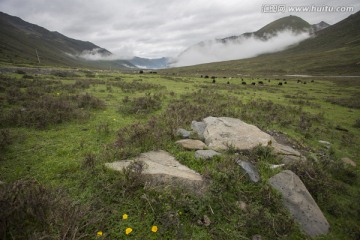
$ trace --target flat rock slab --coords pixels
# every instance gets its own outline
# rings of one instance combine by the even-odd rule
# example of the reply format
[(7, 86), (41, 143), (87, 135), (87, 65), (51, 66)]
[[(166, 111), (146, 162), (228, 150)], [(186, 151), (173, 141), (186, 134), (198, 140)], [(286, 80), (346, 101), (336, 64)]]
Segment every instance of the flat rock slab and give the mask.
[[(208, 117), (203, 120), (205, 127), (203, 134), (206, 143), (210, 149), (217, 151), (226, 150), (230, 148), (233, 148), (237, 150), (250, 150), (259, 145), (263, 146), (267, 146), (271, 145), (274, 149), (274, 152), (282, 159), (284, 163), (290, 163), (306, 159), (300, 153), (291, 147), (278, 143), (272, 136), (264, 132), (255, 126), (244, 122), (239, 119), (226, 117)], [(193, 121), (192, 126), (193, 130), (195, 125), (200, 125), (200, 122)]]
[(203, 142), (199, 140), (189, 139), (181, 139), (183, 140), (179, 140), (175, 142), (180, 145), (184, 148), (188, 150), (201, 150), (207, 147)]
[(253, 148), (260, 144), (260, 145), (267, 146), (270, 141), (273, 141), (272, 137), (268, 134), (262, 131), (257, 127), (253, 125), (248, 124), (238, 119), (226, 117), (208, 117), (203, 120), (206, 125), (204, 133), (205, 142), (211, 149), (216, 150), (225, 150), (231, 147), (240, 150), (248, 150)]
[(181, 164), (171, 155), (167, 152), (161, 150), (159, 151), (154, 151), (143, 153), (135, 159), (131, 160), (126, 160), (109, 163), (106, 163), (105, 166), (109, 168), (117, 171), (121, 171), (132, 163), (136, 161), (140, 161), (144, 163), (145, 167), (141, 174), (147, 177), (148, 182), (153, 185), (170, 185), (184, 187), (191, 190), (198, 191), (204, 187), (204, 183), (203, 179), (201, 175), (195, 171)]
[(244, 161), (238, 159), (236, 162), (243, 170), (248, 176), (251, 181), (255, 183), (259, 182), (261, 179), (259, 174), (257, 170), (250, 162)]
[(298, 176), (289, 170), (284, 170), (269, 179), (270, 185), (280, 192), (282, 196), (285, 207), (290, 211), (295, 220), (300, 226), (303, 231), (308, 235), (312, 237), (318, 236), (323, 234), (327, 234), (329, 230), (329, 224), (320, 209), (303, 183)]
[(198, 159), (210, 159), (214, 157), (215, 156), (221, 155), (221, 154), (213, 150), (197, 150), (195, 153), (195, 158)]

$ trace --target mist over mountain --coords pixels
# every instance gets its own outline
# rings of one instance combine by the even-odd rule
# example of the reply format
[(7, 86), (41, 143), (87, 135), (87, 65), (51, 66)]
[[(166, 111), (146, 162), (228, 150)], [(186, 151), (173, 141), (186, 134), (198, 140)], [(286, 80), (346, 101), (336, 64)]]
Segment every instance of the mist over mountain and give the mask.
[(313, 33), (327, 27), (329, 25), (323, 22), (313, 25), (298, 17), (294, 16), (289, 16), (273, 21), (255, 32), (244, 33), (240, 35), (227, 37), (222, 39), (218, 39), (201, 42), (190, 47), (180, 54), (172, 64), (175, 67), (192, 65), (206, 63), (241, 59), (254, 57), (263, 54), (281, 51), (302, 41), (312, 36)]

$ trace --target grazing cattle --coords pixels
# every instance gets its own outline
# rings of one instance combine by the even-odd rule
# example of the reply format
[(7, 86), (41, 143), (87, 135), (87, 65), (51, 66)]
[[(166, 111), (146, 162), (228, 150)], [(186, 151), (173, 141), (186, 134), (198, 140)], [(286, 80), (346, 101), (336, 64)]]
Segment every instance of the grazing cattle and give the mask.
[(216, 77), (217, 76), (212, 76), (211, 79), (215, 79)]
[(209, 78), (208, 74), (207, 76), (206, 74), (204, 78)]
[(256, 85), (256, 83), (254, 82), (251, 83), (252, 85)]
[(287, 84), (286, 80), (284, 83), (285, 84)]
[(270, 82), (270, 79), (267, 81)]
[(312, 84), (314, 81), (315, 80), (311, 80)]
[(302, 83), (302, 81), (298, 79), (297, 82), (298, 83)]
[(228, 82), (227, 80), (227, 84), (230, 84), (229, 80)]
[(203, 78), (203, 75), (200, 75), (201, 78)]
[(141, 70), (140, 69), (139, 74), (143, 74), (144, 72), (145, 71)]
[(281, 86), (283, 85), (282, 82), (279, 82), (278, 85)]
[(303, 84), (307, 84), (306, 80), (305, 82), (304, 80)]
[(228, 78), (224, 76), (223, 79), (224, 79)]
[(242, 82), (242, 85), (246, 85), (247, 83), (246, 82)]
[(258, 81), (258, 84), (263, 85), (263, 81)]
[(214, 79), (213, 77), (212, 83), (216, 83), (215, 77)]

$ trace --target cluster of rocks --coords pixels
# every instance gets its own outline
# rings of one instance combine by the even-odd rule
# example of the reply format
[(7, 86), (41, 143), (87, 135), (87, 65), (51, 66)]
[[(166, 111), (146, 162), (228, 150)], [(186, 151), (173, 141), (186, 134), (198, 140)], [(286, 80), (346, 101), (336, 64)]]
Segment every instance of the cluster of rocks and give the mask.
[[(191, 125), (192, 131), (188, 131), (184, 129), (178, 129), (177, 133), (182, 139), (175, 142), (185, 149), (190, 151), (194, 151), (195, 158), (199, 160), (207, 160), (221, 155), (223, 151), (230, 149), (239, 151), (250, 150), (258, 146), (271, 146), (278, 158), (282, 160), (283, 164), (268, 166), (272, 168), (282, 167), (287, 164), (299, 161), (306, 161), (306, 159), (300, 152), (289, 146), (278, 143), (272, 136), (253, 125), (248, 124), (238, 119), (226, 117), (208, 117), (199, 122), (193, 121)], [(329, 225), (326, 219), (305, 186), (296, 174), (288, 170), (284, 170), (269, 179), (269, 184), (281, 193), (283, 199), (284, 205), (289, 211), (305, 233), (312, 237), (327, 233), (329, 229)], [(169, 185), (180, 186), (191, 190), (195, 192), (201, 192), (207, 189), (204, 179), (200, 174), (189, 168), (179, 163), (175, 158), (165, 151), (151, 151), (153, 152), (144, 153), (132, 160), (125, 160), (106, 164), (107, 167), (116, 170), (121, 170), (127, 167), (132, 163), (137, 161), (141, 161), (145, 163), (146, 167), (142, 172), (149, 182), (156, 185)], [(241, 159), (237, 159), (236, 162), (243, 170), (250, 180), (255, 183), (261, 181), (261, 177), (255, 166), (248, 161)], [(240, 201), (239, 205), (243, 211), (246, 211), (246, 203)], [(205, 225), (210, 224), (210, 220), (205, 217), (201, 222)], [(353, 164), (347, 160), (342, 161)]]

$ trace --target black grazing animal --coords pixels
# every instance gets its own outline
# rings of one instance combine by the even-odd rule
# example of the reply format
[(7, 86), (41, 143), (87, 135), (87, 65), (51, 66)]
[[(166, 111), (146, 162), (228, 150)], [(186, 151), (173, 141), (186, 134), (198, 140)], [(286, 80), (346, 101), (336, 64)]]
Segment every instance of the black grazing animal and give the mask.
[(278, 85), (281, 86), (283, 85), (282, 82), (279, 82)]
[(216, 83), (216, 81), (214, 77), (212, 80), (212, 83)]
[(230, 84), (229, 80), (228, 82), (227, 80), (227, 84)]
[(251, 83), (252, 85), (256, 85), (256, 83), (254, 82)]
[(264, 84), (263, 81), (258, 81), (258, 84), (263, 85)]
[(315, 80), (311, 80), (312, 84), (314, 81)]
[(204, 78), (209, 78), (208, 74), (207, 76), (206, 74)]
[(139, 73), (142, 74), (145, 72), (142, 70), (140, 70)]
[(242, 82), (242, 85), (246, 85), (247, 83), (246, 82)]
[(297, 83), (301, 83), (302, 81), (298, 79), (297, 82)]
[(285, 84), (287, 84), (286, 80), (284, 83)]

